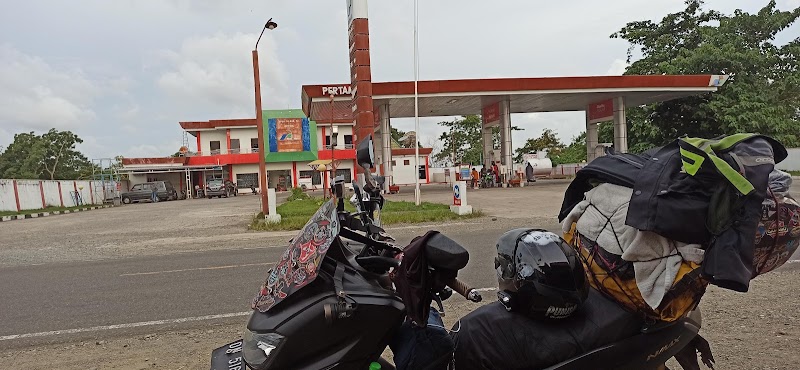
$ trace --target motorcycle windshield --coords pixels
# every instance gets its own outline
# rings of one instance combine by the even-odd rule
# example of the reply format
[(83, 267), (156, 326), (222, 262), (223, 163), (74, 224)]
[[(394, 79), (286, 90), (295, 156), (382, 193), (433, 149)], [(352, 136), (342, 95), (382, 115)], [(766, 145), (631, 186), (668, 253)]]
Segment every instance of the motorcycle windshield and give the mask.
[(251, 309), (257, 309), (261, 312), (267, 311), (295, 292), (312, 282), (318, 275), (321, 263), (333, 241), (340, 231), (340, 225), (337, 217), (336, 202), (335, 198), (324, 203), (311, 218), (305, 226), (291, 241), (288, 247), (280, 259), (271, 270), (260, 290), (252, 302)]

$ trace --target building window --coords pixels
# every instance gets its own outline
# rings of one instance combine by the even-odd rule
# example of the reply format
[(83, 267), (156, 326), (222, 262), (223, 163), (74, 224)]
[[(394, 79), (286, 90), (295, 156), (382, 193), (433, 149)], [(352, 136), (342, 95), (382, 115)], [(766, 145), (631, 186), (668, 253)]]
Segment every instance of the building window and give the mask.
[(353, 136), (351, 135), (344, 135), (344, 140), (345, 148), (348, 149), (352, 149), (354, 148), (353, 143)]
[(251, 138), (251, 146), (250, 146), (253, 153), (257, 153), (259, 149), (258, 138)]
[(350, 169), (337, 169), (335, 175), (338, 176), (343, 176), (345, 181), (345, 183), (351, 183), (352, 181), (352, 170)]
[(404, 160), (404, 165), (406, 166), (410, 165), (410, 160)]
[(246, 173), (242, 174), (237, 174), (236, 177), (237, 187), (242, 188), (249, 188), (250, 186), (259, 187), (258, 179), (258, 173)]
[(229, 149), (230, 153), (235, 154), (241, 153), (240, 152), (240, 140), (238, 139), (231, 139), (230, 142), (230, 147)]
[(424, 165), (420, 165), (419, 168), (419, 179), (424, 180), (426, 179), (426, 174), (425, 167)]
[(391, 163), (392, 167), (393, 167), (397, 166), (396, 162), (394, 159)]
[(212, 155), (220, 154), (220, 141), (210, 141), (210, 150)]
[(322, 181), (320, 172), (316, 171), (313, 171), (308, 170), (304, 171), (299, 171), (299, 179), (311, 179), (312, 185), (321, 185)]

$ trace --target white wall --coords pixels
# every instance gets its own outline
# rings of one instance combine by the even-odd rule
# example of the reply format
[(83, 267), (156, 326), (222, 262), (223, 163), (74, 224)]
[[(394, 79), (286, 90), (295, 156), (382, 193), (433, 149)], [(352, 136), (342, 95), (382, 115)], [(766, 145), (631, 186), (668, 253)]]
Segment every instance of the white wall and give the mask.
[[(58, 181), (44, 181), (43, 184), (46, 205), (49, 207), (59, 207), (62, 205), (61, 200), (59, 193)], [(62, 191), (63, 194), (63, 188)]]
[(0, 211), (17, 211), (16, 203), (16, 199), (12, 180), (4, 180), (0, 179)]
[[(415, 156), (398, 156), (396, 155), (391, 158), (396, 163), (393, 167), (393, 182), (397, 185), (406, 185), (415, 183), (415, 178), (419, 175), (415, 166)], [(419, 165), (424, 166), (426, 162), (425, 161), (427, 156), (420, 155), (419, 160)], [(420, 183), (425, 183), (425, 179), (420, 179)], [(408, 165), (404, 164), (407, 159)]]
[[(338, 136), (336, 149), (345, 149), (344, 139), (344, 135), (353, 135), (354, 130), (352, 125), (342, 124), (338, 124)], [(331, 135), (331, 127), (318, 125), (317, 130), (318, 150), (325, 150), (324, 143), (325, 137)], [(325, 131), (325, 135), (324, 137), (322, 133), (322, 129), (324, 127)]]
[(222, 153), (227, 152), (227, 139), (226, 130), (222, 130), (204, 131), (200, 131), (201, 147), (201, 151), (203, 155), (210, 155), (210, 141), (220, 141), (220, 149)]
[(259, 164), (236, 164), (232, 166), (232, 170), (234, 181), (235, 181), (237, 173), (238, 174), (255, 173), (259, 173)]
[(38, 180), (17, 180), (17, 190), (21, 209), (39, 209), (43, 208), (40, 188)]
[(796, 171), (800, 171), (800, 148), (788, 148), (788, 157), (783, 161), (777, 165), (778, 168), (784, 170)]
[[(240, 145), (241, 153), (249, 153), (251, 146), (251, 139), (258, 139), (258, 132), (256, 128), (242, 128), (240, 129), (230, 129), (230, 133), (231, 139), (239, 139)], [(223, 132), (224, 135), (224, 129)], [(202, 134), (201, 137), (202, 140)]]
[[(16, 180), (17, 186), (16, 195), (14, 188), (14, 180), (0, 179), (0, 211), (17, 211), (17, 196), (19, 200), (20, 210), (26, 210), (39, 209), (43, 208), (42, 199), (42, 189), (44, 193), (45, 205), (48, 207), (61, 206), (62, 199), (65, 207), (76, 206), (71, 194), (77, 187), (83, 199), (83, 204), (102, 204), (102, 190), (99, 182), (90, 185), (90, 181), (58, 180), (54, 181), (48, 180)], [(61, 183), (62, 196), (60, 201), (58, 194), (58, 183)]]

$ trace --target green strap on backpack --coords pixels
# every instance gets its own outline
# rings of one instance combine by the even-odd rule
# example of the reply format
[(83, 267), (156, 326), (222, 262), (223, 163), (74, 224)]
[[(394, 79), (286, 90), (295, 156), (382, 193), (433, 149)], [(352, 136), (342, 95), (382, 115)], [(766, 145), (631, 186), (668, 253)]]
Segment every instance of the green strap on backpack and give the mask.
[(682, 157), (683, 170), (690, 175), (695, 176), (705, 162), (706, 158), (710, 160), (717, 172), (726, 178), (742, 195), (746, 195), (755, 190), (752, 184), (738, 171), (731, 166), (716, 154), (727, 151), (735, 145), (756, 135), (754, 134), (735, 134), (716, 140), (697, 138), (681, 138), (680, 141), (696, 149), (699, 153), (680, 147), (680, 153)]

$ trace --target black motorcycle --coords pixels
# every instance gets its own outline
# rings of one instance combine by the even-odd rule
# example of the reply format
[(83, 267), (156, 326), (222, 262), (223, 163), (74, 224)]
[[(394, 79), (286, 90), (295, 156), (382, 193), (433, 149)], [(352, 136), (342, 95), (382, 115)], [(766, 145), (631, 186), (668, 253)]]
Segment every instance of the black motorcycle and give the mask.
[[(380, 356), (411, 311), (427, 310), (433, 299), (446, 294), (447, 287), (473, 301), (481, 301), (480, 294), (456, 278), (457, 272), (466, 266), (469, 256), (464, 248), (440, 233), (425, 239), (426, 285), (415, 291), (419, 295), (398, 294), (398, 288), (410, 285), (405, 274), (396, 274), (405, 252), (393, 244), (393, 239), (379, 226), (383, 199), (369, 172), (373, 162), (372, 140), (368, 138), (359, 145), (356, 158), (365, 169), (366, 183), (363, 189), (355, 184), (352, 200), (357, 212), (347, 213), (344, 206), (344, 181), (338, 177), (333, 186), (335, 197), (324, 203), (294, 239), (268, 276), (252, 304), (252, 310), (242, 339), (212, 350), (211, 370), (278, 369), (395, 369)], [(701, 326), (699, 311), (692, 311), (688, 316), (671, 323), (650, 323), (627, 338), (592, 350), (548, 368), (552, 370), (581, 369), (657, 369), (695, 338)]]
[[(362, 190), (355, 182), (352, 200), (357, 212), (346, 212), (344, 205), (344, 180), (338, 177), (333, 187), (335, 197), (323, 204), (290, 244), (280, 260), (269, 272), (267, 279), (252, 304), (253, 310), (241, 340), (213, 350), (211, 368), (223, 370), (258, 369), (367, 369), (372, 363), (381, 363), (384, 369), (392, 366), (380, 358), (394, 332), (404, 323), (407, 313), (406, 306), (394, 286), (398, 278), (389, 273), (400, 266), (404, 251), (393, 244), (393, 240), (380, 226), (380, 211), (384, 201), (368, 170), (373, 164), (371, 139), (367, 139), (358, 148), (358, 160), (366, 170), (366, 184)], [(430, 299), (445, 289), (445, 285), (474, 301), (480, 301), (480, 294), (456, 279), (457, 271), (467, 265), (468, 251), (444, 235), (438, 234), (426, 240), (427, 273), (443, 284), (430, 285), (430, 294), (422, 294)], [(429, 306), (431, 302), (421, 296), (417, 306)]]

